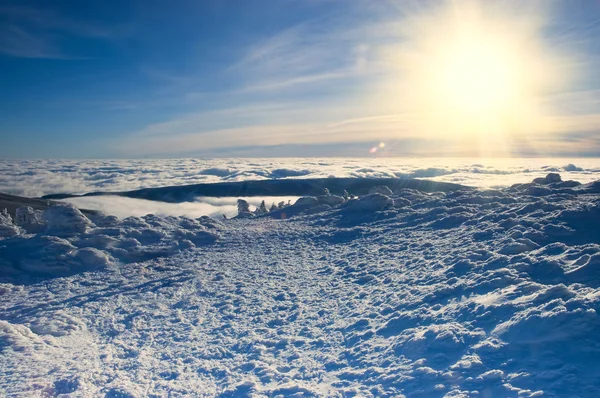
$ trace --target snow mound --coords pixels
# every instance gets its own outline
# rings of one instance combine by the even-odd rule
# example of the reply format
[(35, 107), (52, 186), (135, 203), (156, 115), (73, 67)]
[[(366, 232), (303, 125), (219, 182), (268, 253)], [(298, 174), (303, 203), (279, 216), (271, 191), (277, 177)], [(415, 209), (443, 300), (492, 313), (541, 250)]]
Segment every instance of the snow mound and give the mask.
[(43, 212), (43, 218), (47, 225), (48, 232), (60, 234), (69, 233), (85, 233), (88, 228), (92, 226), (92, 222), (78, 209), (74, 206), (70, 204), (59, 204), (61, 205), (52, 206)]
[(343, 204), (345, 201), (343, 197), (335, 195), (322, 195), (318, 197), (317, 198), (319, 203), (322, 204), (330, 206), (337, 206)]
[(0, 353), (10, 348), (13, 351), (30, 353), (44, 346), (45, 342), (36, 334), (31, 331), (28, 327), (18, 324), (12, 324), (4, 320), (0, 320)]
[(302, 197), (297, 199), (293, 206), (300, 207), (310, 207), (315, 206), (319, 204), (319, 200), (315, 197)]
[(381, 185), (373, 187), (369, 190), (369, 194), (373, 194), (378, 193), (383, 195), (390, 196), (393, 194), (392, 190), (388, 187), (384, 185)]
[(26, 207), (20, 207), (16, 209), (15, 220), (14, 219), (15, 224), (26, 230), (29, 233), (34, 233), (39, 232), (46, 228), (46, 222), (42, 218), (42, 211), (38, 210), (35, 210), (27, 205)]
[(220, 222), (204, 217), (195, 220), (182, 217), (171, 217), (165, 218), (149, 215), (140, 218), (130, 217), (121, 221), (111, 216), (95, 214), (92, 221), (72, 205), (57, 205), (50, 207), (40, 214), (27, 208), (17, 213), (27, 229), (27, 233), (13, 223), (8, 214), (0, 214), (0, 277), (0, 281), (28, 283), (42, 277), (66, 276), (82, 272), (103, 269), (112, 265), (149, 260), (155, 258), (169, 256), (179, 252), (214, 243), (219, 237)]
[(556, 173), (550, 173), (546, 175), (546, 177), (539, 178), (533, 179), (533, 183), (539, 184), (546, 185), (554, 183), (558, 183), (562, 181), (560, 174)]
[(394, 206), (394, 201), (388, 196), (384, 195), (380, 193), (374, 193), (367, 195), (363, 196), (356, 200), (352, 200), (348, 201), (346, 206), (344, 207), (344, 211), (349, 212), (373, 212), (382, 210), (386, 208)]

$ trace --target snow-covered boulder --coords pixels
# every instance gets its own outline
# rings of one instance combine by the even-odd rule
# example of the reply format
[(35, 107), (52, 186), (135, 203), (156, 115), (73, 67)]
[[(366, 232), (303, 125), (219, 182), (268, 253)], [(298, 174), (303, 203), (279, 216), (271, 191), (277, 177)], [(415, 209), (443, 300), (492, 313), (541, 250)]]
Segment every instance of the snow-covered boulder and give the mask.
[(355, 212), (373, 212), (382, 210), (386, 208), (394, 206), (394, 201), (388, 196), (378, 193), (374, 193), (361, 197), (357, 200), (351, 200), (347, 202), (347, 206), (345, 208), (346, 211)]
[(48, 233), (85, 233), (89, 227), (93, 227), (93, 224), (81, 211), (71, 204), (59, 204), (61, 205), (52, 206), (45, 210), (43, 214), (43, 218), (47, 225), (47, 229)]
[(546, 185), (554, 183), (558, 183), (562, 181), (560, 174), (556, 173), (548, 173), (546, 177), (542, 177), (534, 179), (533, 183), (537, 184)]
[(315, 197), (309, 196), (305, 197), (300, 198), (295, 202), (293, 206), (300, 207), (310, 207), (315, 206), (319, 204), (319, 200)]
[(318, 197), (317, 197), (319, 204), (322, 204), (330, 206), (336, 206), (344, 203), (345, 201), (343, 197), (334, 195), (322, 195)]
[(28, 206), (16, 208), (15, 219), (15, 224), (19, 226), (29, 233), (37, 233), (45, 229), (45, 223), (42, 217), (42, 211), (34, 209)]
[(387, 196), (391, 196), (393, 193), (391, 189), (388, 186), (384, 185), (378, 185), (380, 186), (376, 186), (372, 187), (369, 191), (369, 194), (373, 194), (378, 193)]

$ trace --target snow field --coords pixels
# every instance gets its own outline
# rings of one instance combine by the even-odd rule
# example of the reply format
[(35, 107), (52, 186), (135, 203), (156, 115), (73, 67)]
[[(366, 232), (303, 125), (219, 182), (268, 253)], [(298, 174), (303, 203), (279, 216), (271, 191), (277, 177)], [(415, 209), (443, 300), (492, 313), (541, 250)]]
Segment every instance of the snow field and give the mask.
[[(280, 220), (280, 213), (220, 222), (154, 216), (116, 220), (107, 216), (82, 222), (74, 208), (62, 211), (86, 226), (67, 231), (60, 222), (40, 233), (28, 234), (17, 226), (0, 241), (0, 257), (14, 274), (3, 277), (0, 286), (0, 390), (10, 396), (203, 397), (352, 396), (381, 397), (475, 397), (600, 396), (600, 317), (600, 197), (597, 183), (576, 187), (558, 184), (524, 184), (501, 190), (425, 194), (407, 189), (388, 196), (378, 192), (349, 203), (327, 207), (306, 199), (286, 210), (294, 215)], [(91, 247), (108, 260), (75, 260), (68, 269), (54, 274), (44, 271), (65, 265), (63, 256)], [(52, 240), (58, 248), (43, 253), (41, 239)], [(25, 265), (34, 254), (40, 260), (33, 266)], [(90, 270), (89, 263), (102, 265)]]

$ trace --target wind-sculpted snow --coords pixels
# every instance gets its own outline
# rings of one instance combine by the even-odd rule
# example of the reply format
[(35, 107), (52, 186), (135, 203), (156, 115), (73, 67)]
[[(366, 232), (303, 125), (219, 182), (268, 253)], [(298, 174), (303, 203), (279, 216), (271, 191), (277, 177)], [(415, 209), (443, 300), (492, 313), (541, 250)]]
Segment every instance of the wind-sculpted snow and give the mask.
[[(214, 242), (218, 237), (218, 222), (207, 217), (203, 217), (196, 220), (175, 217), (163, 218), (152, 215), (141, 217), (131, 217), (120, 220), (113, 216), (107, 216), (100, 213), (87, 217), (71, 204), (51, 206), (44, 211), (22, 208), (17, 212), (29, 215), (13, 221), (8, 214), (0, 215), (0, 240), (0, 263), (0, 282), (23, 283), (31, 283), (45, 278), (63, 276), (130, 262), (144, 261), (149, 259), (168, 256), (179, 251)], [(32, 224), (31, 219), (37, 222)]]
[(422, 178), (484, 188), (502, 187), (544, 176), (550, 172), (561, 172), (570, 179), (587, 183), (600, 178), (600, 159), (592, 158), (511, 159), (387, 158), (359, 158), (287, 159), (177, 159), (155, 160), (0, 160), (0, 192), (32, 197), (61, 193), (81, 194), (95, 191), (116, 192), (166, 186), (267, 179), (347, 177), (358, 178)]
[[(10, 396), (83, 396), (128, 397), (164, 396), (239, 397), (316, 396), (413, 397), (600, 397), (600, 229), (600, 183), (567, 187), (552, 177), (544, 183), (520, 184), (503, 190), (465, 190), (427, 193), (407, 188), (388, 195), (378, 192), (330, 206), (320, 196), (300, 199), (299, 203), (261, 216), (220, 222), (151, 216), (120, 221), (105, 216), (91, 217), (83, 232), (28, 235), (17, 227), (0, 241), (1, 249), (22, 260), (37, 252), (34, 269), (88, 261), (73, 259), (107, 256), (105, 267), (28, 284), (0, 283), (0, 390)], [(219, 239), (205, 246), (206, 232), (218, 231)], [(147, 255), (151, 249), (164, 249), (161, 256)], [(45, 249), (50, 241), (57, 249)], [(168, 243), (179, 242), (176, 251)], [(95, 250), (80, 255), (86, 247)]]

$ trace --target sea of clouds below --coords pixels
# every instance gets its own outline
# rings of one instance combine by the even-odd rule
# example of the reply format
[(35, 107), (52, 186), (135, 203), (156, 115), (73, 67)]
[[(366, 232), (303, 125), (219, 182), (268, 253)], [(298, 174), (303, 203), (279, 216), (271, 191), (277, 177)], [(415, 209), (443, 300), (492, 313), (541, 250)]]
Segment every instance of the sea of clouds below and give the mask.
[[(222, 216), (231, 217), (237, 215), (237, 197), (225, 198), (207, 197), (197, 198), (195, 202), (172, 203), (154, 201), (124, 197), (113, 195), (102, 196), (80, 197), (65, 199), (64, 201), (72, 204), (79, 208), (101, 211), (103, 213), (112, 215), (122, 219), (130, 216), (139, 217), (149, 214), (164, 216), (183, 216), (191, 218), (197, 218), (203, 216), (207, 216), (221, 218)], [(261, 201), (265, 200), (269, 209), (272, 203), (281, 201), (294, 203), (298, 197), (286, 196), (279, 197), (272, 196), (268, 197), (241, 197), (251, 205), (251, 209), (258, 207)]]
[(73, 193), (78, 194), (96, 191), (121, 191), (152, 187), (234, 181), (282, 178), (359, 177), (399, 177), (424, 178), (484, 188), (497, 188), (530, 181), (535, 178), (544, 176), (550, 172), (560, 172), (564, 180), (575, 180), (585, 183), (600, 179), (600, 158), (519, 158), (503, 159), (461, 158), (288, 158), (270, 159), (177, 159), (155, 160), (0, 160), (0, 192), (32, 197), (56, 193)]

